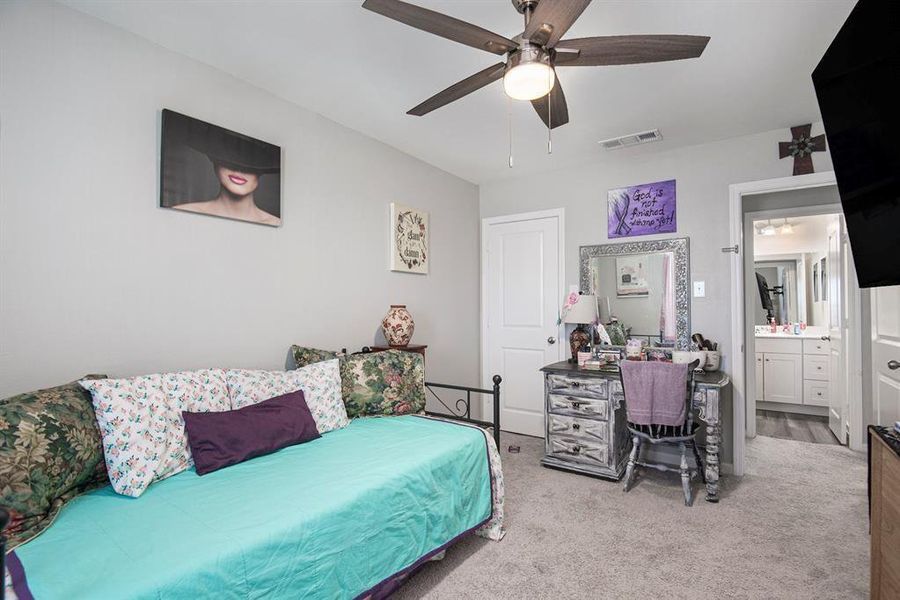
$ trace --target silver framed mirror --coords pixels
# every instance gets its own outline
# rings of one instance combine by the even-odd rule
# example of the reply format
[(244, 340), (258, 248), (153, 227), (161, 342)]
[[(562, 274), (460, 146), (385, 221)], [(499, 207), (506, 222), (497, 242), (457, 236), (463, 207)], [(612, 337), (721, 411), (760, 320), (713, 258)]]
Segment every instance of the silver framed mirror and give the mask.
[(597, 296), (600, 321), (608, 328), (615, 347), (624, 344), (623, 339), (634, 338), (646, 339), (651, 346), (680, 350), (690, 349), (689, 238), (668, 239), (580, 246), (580, 291)]

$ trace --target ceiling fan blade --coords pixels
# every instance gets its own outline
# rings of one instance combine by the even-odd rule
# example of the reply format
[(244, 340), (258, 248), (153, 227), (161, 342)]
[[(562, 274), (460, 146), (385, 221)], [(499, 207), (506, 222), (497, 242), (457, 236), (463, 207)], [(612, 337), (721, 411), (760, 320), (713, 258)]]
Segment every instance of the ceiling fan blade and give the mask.
[[(567, 103), (558, 76), (555, 83), (550, 93), (543, 97), (531, 101), (532, 105), (542, 121), (552, 129), (565, 124), (569, 122)], [(552, 124), (548, 123), (548, 119), (552, 119)]]
[(407, 112), (408, 115), (422, 116), (434, 110), (463, 97), (503, 77), (506, 65), (500, 62), (456, 83), (431, 97)]
[(591, 0), (541, 0), (537, 5), (524, 32), (522, 37), (536, 44), (552, 48), (561, 38), (578, 18), (589, 4)]
[(579, 50), (579, 55), (573, 59), (569, 55), (563, 60), (556, 59), (559, 66), (599, 66), (647, 63), (696, 58), (702, 54), (710, 38), (705, 36), (679, 35), (625, 35), (582, 38), (559, 41), (557, 45), (558, 58), (562, 50)]
[(365, 0), (361, 7), (416, 28), (475, 48), (501, 55), (516, 49), (518, 45), (511, 40), (475, 25), (443, 14), (398, 0)]

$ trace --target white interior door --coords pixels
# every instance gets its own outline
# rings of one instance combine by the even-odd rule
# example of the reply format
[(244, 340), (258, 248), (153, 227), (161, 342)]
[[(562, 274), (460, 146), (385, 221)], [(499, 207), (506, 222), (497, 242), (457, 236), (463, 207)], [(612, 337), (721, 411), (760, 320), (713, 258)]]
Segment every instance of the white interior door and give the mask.
[(826, 273), (827, 283), (826, 290), (829, 309), (829, 335), (830, 339), (829, 366), (830, 375), (829, 384), (829, 427), (841, 444), (846, 444), (846, 434), (847, 402), (845, 384), (845, 365), (844, 346), (846, 319), (844, 314), (845, 304), (843, 297), (842, 270), (843, 261), (842, 252), (842, 219), (838, 219), (829, 229)]
[(873, 418), (876, 424), (889, 425), (900, 420), (900, 285), (891, 287), (873, 288), (871, 292), (872, 312), (872, 355), (874, 380), (873, 391)]
[(558, 340), (560, 330), (556, 322), (562, 297), (560, 278), (560, 252), (559, 248), (561, 221), (558, 215), (533, 218), (523, 215), (521, 220), (485, 221), (484, 276), (486, 312), (485, 380), (498, 373), (503, 379), (501, 394), (501, 430), (544, 437), (544, 405), (542, 367), (559, 360), (564, 340)]

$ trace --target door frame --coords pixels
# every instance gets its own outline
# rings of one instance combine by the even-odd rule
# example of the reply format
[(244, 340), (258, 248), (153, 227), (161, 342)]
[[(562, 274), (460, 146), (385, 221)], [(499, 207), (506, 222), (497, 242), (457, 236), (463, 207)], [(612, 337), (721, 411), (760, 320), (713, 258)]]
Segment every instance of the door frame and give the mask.
[[(837, 203), (757, 211), (744, 213), (744, 233), (752, 229), (752, 222), (758, 220), (787, 218), (842, 213), (842, 206)], [(751, 438), (756, 437), (756, 421), (749, 415), (755, 415), (757, 405), (756, 396), (756, 381), (748, 376), (745, 378), (746, 420), (746, 437)], [(755, 367), (755, 337), (748, 338), (753, 326), (745, 321), (744, 336), (742, 343), (745, 352), (744, 369), (747, 374)], [(741, 251), (745, 253), (742, 262), (746, 274), (746, 265), (752, 265), (755, 261), (755, 246), (752, 238), (747, 241), (746, 237)], [(788, 253), (764, 256), (765, 261), (774, 257), (788, 257), (792, 260), (802, 259), (802, 254)], [(748, 299), (745, 293), (742, 317), (745, 318), (749, 310)], [(803, 283), (806, 284), (804, 273)], [(798, 287), (800, 282), (798, 275)]]
[[(745, 246), (743, 232), (743, 196), (762, 193), (788, 191), (837, 185), (834, 171), (818, 173), (738, 183), (729, 185), (729, 236), (731, 248), (738, 250), (731, 253), (730, 261), (731, 287), (731, 339), (733, 417), (733, 466), (735, 475), (744, 475), (747, 418), (745, 333), (744, 302), (744, 256)], [(851, 449), (862, 449), (861, 444), (865, 444), (864, 427), (862, 421), (861, 374), (860, 357), (854, 357), (854, 363), (860, 366), (859, 378), (860, 386), (852, 385), (853, 396), (850, 400), (851, 431), (850, 444)], [(859, 302), (855, 302), (856, 321), (857, 327), (861, 326), (859, 315)]]
[[(484, 389), (490, 389), (493, 385), (491, 379), (493, 374), (489, 372), (488, 335), (488, 282), (487, 277), (488, 237), (487, 233), (490, 226), (509, 223), (530, 221), (555, 217), (557, 221), (558, 259), (558, 283), (560, 292), (565, 293), (565, 208), (556, 208), (544, 210), (482, 218), (480, 234), (481, 307), (480, 348), (480, 380)], [(557, 344), (559, 361), (564, 358), (563, 352), (565, 324), (559, 324), (557, 328)], [(482, 415), (492, 415), (492, 399), (484, 398), (482, 404)], [(561, 306), (562, 295), (557, 300)]]

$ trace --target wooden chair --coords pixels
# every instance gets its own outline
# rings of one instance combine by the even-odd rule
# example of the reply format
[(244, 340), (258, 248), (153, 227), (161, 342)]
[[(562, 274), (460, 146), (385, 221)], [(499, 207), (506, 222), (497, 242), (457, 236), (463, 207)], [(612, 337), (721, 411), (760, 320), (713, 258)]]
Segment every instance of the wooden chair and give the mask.
[[(703, 466), (696, 443), (696, 433), (700, 427), (694, 420), (692, 409), (692, 400), (695, 388), (694, 370), (699, 364), (699, 360), (688, 364), (688, 374), (685, 378), (686, 403), (686, 418), (682, 425), (645, 425), (633, 423), (629, 416), (627, 425), (633, 444), (627, 465), (624, 480), (623, 491), (627, 492), (631, 489), (636, 473), (635, 466), (648, 467), (664, 472), (678, 472), (681, 476), (685, 506), (691, 506), (693, 501), (691, 480), (699, 473), (705, 485), (706, 479)], [(680, 451), (680, 467), (676, 469), (662, 463), (651, 463), (640, 460), (640, 449), (644, 442), (654, 445), (664, 444), (677, 445)], [(688, 445), (693, 452), (696, 468), (689, 468), (687, 454)], [(626, 412), (628, 412), (628, 390), (623, 380), (623, 390), (625, 398)]]

